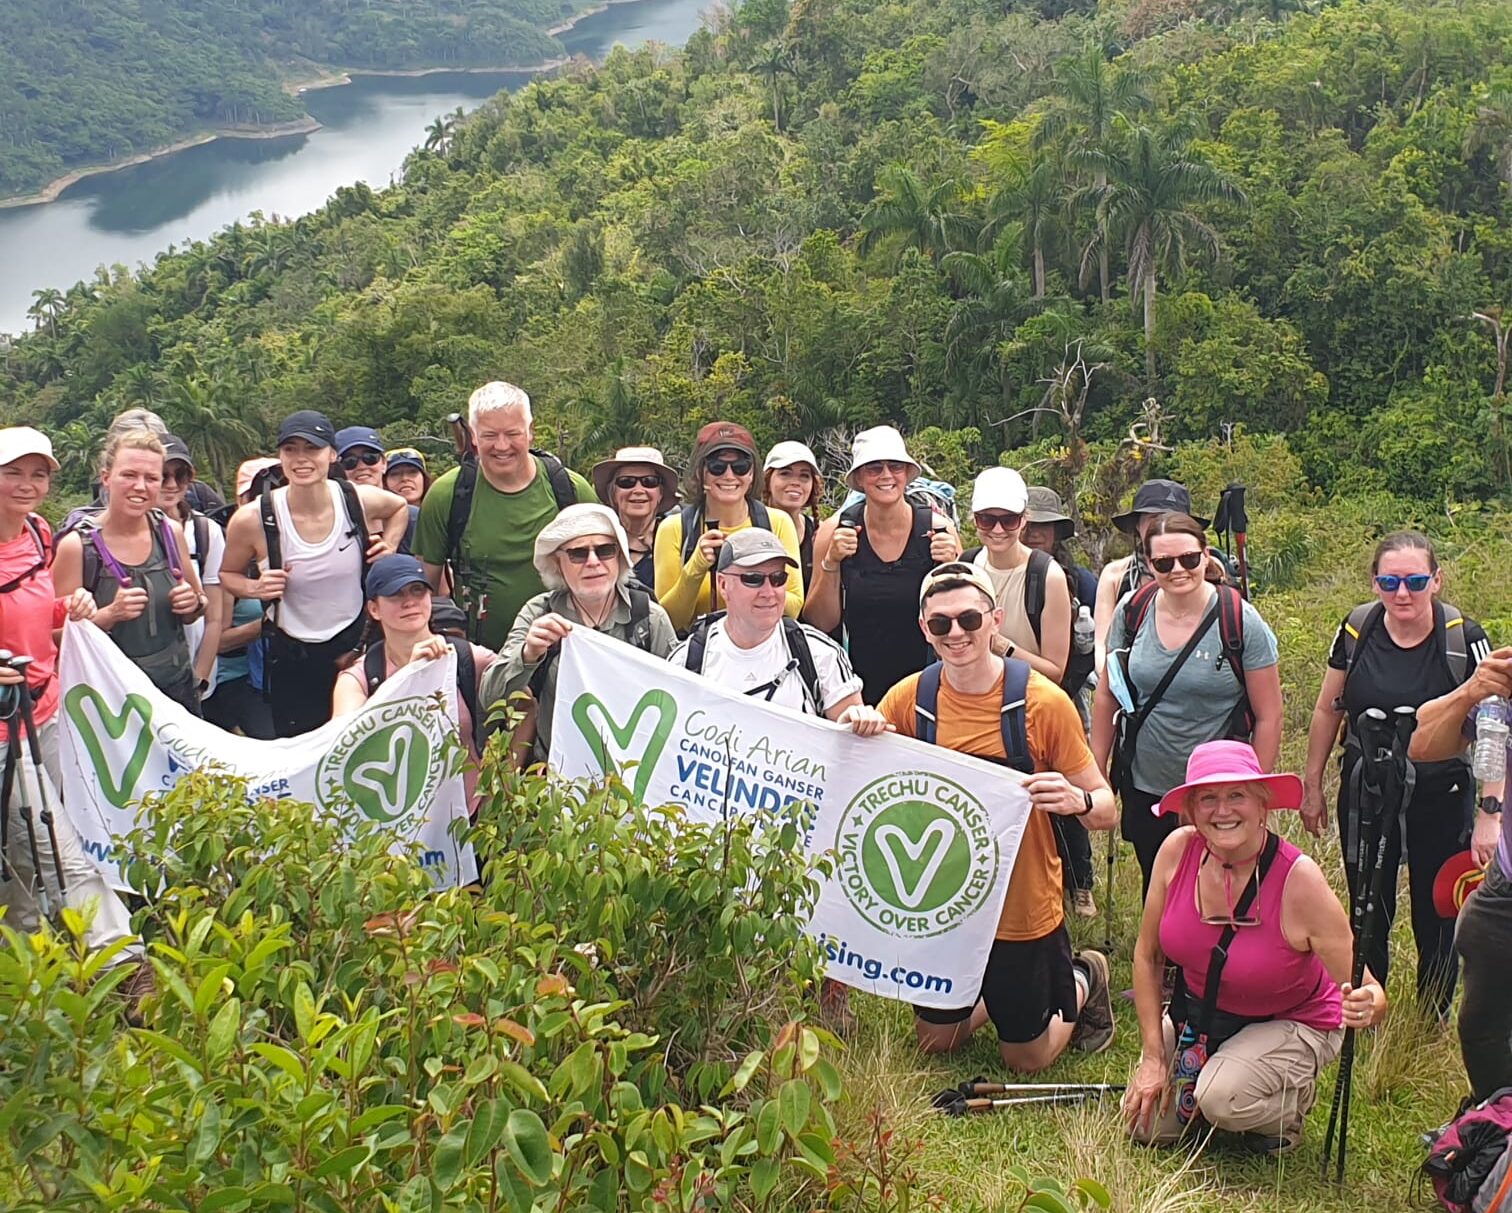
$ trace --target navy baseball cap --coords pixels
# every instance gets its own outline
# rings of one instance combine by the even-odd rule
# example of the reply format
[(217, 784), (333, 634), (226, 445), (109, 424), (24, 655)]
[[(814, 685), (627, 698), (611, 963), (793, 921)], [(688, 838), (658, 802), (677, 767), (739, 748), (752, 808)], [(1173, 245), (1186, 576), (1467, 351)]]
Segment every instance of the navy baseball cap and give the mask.
[(423, 473), (428, 473), (427, 465), (423, 455), (417, 450), (411, 447), (391, 449), (386, 453), (387, 465), (387, 470), (391, 472), (403, 467), (411, 467)]
[(353, 448), (366, 447), (381, 452), (385, 449), (377, 430), (366, 426), (348, 426), (335, 433), (335, 446), (339, 455), (344, 455)]
[(424, 584), (429, 586), (429, 581), (419, 560), (408, 554), (391, 554), (375, 560), (370, 567), (366, 581), (366, 594), (369, 599), (395, 595), (412, 584)]
[(280, 446), (296, 438), (303, 439), (318, 447), (331, 447), (335, 445), (335, 430), (330, 420), (323, 414), (314, 410), (301, 410), (287, 417), (281, 424), (278, 431), (277, 442)]

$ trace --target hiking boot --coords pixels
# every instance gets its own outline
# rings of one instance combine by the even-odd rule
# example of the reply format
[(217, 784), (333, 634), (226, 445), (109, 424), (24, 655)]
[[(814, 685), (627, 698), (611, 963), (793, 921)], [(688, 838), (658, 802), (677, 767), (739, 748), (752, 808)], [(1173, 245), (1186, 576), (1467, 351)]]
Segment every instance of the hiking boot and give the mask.
[(1106, 957), (1099, 951), (1087, 949), (1077, 954), (1074, 962), (1082, 967), (1088, 978), (1088, 992), (1075, 1024), (1069, 1044), (1084, 1052), (1099, 1053), (1107, 1049), (1113, 1041), (1115, 1028), (1109, 965)]
[(818, 1010), (820, 1022), (842, 1040), (854, 1032), (857, 1026), (857, 1016), (849, 1005), (850, 988), (844, 984), (829, 978), (824, 978), (821, 983)]
[[(116, 992), (125, 1004), (123, 1014), (128, 1025), (132, 1027), (143, 1027), (144, 1021), (143, 1008), (146, 1000), (157, 993), (152, 968), (144, 956), (136, 961), (135, 971), (116, 988)], [(129, 960), (124, 963), (133, 963)]]
[(1251, 1152), (1274, 1158), (1289, 1154), (1299, 1146), (1300, 1134), (1287, 1134), (1275, 1135), (1256, 1132), (1248, 1132), (1241, 1135), (1239, 1140), (1242, 1147)]
[(1077, 916), (1083, 918), (1095, 918), (1098, 913), (1092, 890), (1087, 888), (1079, 888), (1072, 891), (1070, 900), (1073, 913)]

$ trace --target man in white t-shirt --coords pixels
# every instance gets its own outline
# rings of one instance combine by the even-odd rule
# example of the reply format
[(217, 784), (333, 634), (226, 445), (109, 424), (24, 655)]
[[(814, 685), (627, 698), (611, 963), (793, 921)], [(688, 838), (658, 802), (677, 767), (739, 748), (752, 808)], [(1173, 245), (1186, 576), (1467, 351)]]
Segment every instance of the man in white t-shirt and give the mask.
[(861, 702), (862, 680), (856, 676), (843, 649), (826, 635), (807, 625), (784, 619), (787, 580), (796, 563), (773, 533), (755, 527), (732, 533), (722, 546), (717, 566), (720, 598), (728, 610), (698, 620), (687, 639), (674, 649), (667, 660), (701, 674), (726, 687), (761, 700), (846, 724), (863, 736), (888, 731), (879, 713)]

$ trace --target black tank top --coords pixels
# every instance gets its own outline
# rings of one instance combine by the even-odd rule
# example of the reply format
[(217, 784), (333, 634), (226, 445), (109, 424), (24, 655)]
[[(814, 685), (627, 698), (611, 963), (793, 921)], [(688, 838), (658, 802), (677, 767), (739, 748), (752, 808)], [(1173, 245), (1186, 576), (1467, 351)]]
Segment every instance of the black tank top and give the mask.
[[(904, 678), (923, 669), (934, 657), (919, 629), (919, 593), (924, 578), (935, 565), (930, 553), (931, 510), (915, 505), (911, 535), (899, 560), (885, 563), (871, 547), (864, 524), (859, 534), (857, 554), (841, 563), (844, 621), (851, 661), (856, 674), (863, 679), (863, 699), (874, 707), (891, 687)], [(856, 515), (865, 507), (856, 507)]]

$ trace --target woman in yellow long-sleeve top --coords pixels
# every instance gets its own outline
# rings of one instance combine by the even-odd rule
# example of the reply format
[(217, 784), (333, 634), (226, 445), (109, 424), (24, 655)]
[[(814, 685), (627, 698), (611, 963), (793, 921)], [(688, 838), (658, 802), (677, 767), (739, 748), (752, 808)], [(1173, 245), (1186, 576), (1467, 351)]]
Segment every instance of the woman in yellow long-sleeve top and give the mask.
[[(799, 540), (790, 516), (762, 505), (755, 490), (757, 455), (754, 440), (747, 428), (717, 420), (704, 426), (698, 433), (687, 470), (686, 506), (665, 518), (657, 530), (654, 548), (655, 592), (678, 632), (685, 632), (700, 615), (720, 608), (711, 575), (725, 536), (754, 525), (773, 532), (796, 561), (799, 557)], [(801, 576), (795, 573), (788, 581), (785, 614), (796, 619), (803, 606), (804, 588)]]

